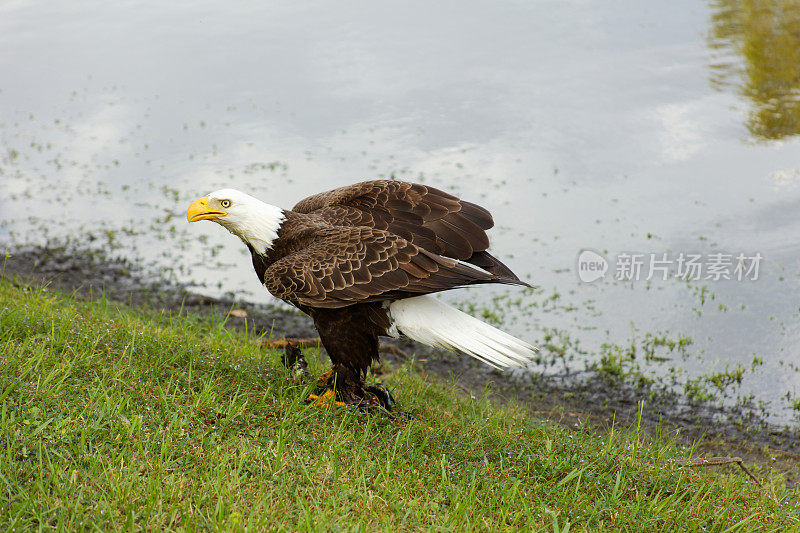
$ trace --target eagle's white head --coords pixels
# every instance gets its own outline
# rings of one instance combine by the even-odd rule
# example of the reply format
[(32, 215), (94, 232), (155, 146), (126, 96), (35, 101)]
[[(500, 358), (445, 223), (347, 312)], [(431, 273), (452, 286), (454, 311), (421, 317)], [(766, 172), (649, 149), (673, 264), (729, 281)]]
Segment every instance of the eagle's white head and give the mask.
[(187, 211), (187, 220), (192, 223), (201, 220), (211, 220), (221, 225), (250, 245), (258, 252), (263, 254), (272, 247), (273, 243), (277, 237), (277, 232), (286, 217), (283, 210), (278, 207), (265, 203), (249, 195), (234, 189), (222, 189), (213, 192), (193, 202)]

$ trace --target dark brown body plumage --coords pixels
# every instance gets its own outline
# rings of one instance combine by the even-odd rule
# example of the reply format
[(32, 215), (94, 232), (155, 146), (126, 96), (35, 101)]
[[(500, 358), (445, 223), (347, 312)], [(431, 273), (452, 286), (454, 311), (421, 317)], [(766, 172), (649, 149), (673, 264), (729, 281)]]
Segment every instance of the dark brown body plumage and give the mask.
[[(294, 305), (311, 316), (337, 373), (340, 385), (353, 382), (353, 387), (359, 387), (370, 363), (378, 357), (378, 337), (385, 334), (391, 323), (384, 306), (386, 302), (477, 283), (508, 283), (525, 285), (504, 265), (486, 251), (489, 245), (486, 230), (493, 226), (492, 216), (483, 208), (428, 186), (387, 180), (358, 183), (306, 198), (287, 212), (271, 249), (261, 255), (251, 248), (253, 264), (257, 274), (272, 294)], [(481, 267), (476, 269), (459, 261)]]

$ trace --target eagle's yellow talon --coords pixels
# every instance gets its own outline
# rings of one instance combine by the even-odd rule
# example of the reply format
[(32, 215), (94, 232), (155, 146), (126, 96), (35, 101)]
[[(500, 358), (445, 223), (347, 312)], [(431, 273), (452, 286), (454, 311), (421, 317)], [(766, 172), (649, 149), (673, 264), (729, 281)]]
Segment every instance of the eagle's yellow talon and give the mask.
[(334, 371), (332, 369), (320, 375), (317, 380), (317, 384), (320, 388), (326, 386), (333, 375)]
[(315, 407), (340, 407), (345, 405), (345, 403), (335, 400), (335, 393), (333, 389), (329, 389), (320, 395), (310, 394), (306, 400)]

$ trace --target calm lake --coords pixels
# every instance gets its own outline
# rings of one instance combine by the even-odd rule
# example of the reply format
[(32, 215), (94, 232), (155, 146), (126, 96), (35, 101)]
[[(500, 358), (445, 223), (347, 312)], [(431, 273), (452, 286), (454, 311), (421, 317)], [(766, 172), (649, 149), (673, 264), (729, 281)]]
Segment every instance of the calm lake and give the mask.
[(9, 245), (67, 238), (141, 261), (213, 296), (231, 291), (251, 301), (272, 300), (256, 279), (242, 243), (214, 224), (186, 224), (185, 211), (190, 201), (220, 187), (235, 187), (287, 209), (304, 196), (364, 179), (393, 177), (433, 185), (483, 205), (494, 214), (493, 250), (537, 291), (490, 288), (453, 291), (443, 297), (543, 347), (543, 354), (563, 361), (536, 371), (578, 371), (597, 361), (633, 357), (652, 375), (671, 376), (678, 385), (733, 381), (735, 396), (767, 402), (773, 422), (799, 424), (800, 358), (800, 5), (782, 0), (748, 3), (732, 1), (618, 2), (560, 1), (530, 2), (300, 2), (263, 4), (195, 2), (5, 2), (0, 5), (0, 241)]

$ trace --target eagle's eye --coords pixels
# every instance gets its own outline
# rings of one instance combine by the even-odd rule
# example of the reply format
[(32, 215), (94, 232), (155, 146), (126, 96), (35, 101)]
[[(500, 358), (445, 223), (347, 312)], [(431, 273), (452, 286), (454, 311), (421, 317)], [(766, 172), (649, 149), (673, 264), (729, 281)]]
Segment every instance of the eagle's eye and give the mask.
[(231, 201), (227, 199), (223, 199), (222, 201), (221, 199), (220, 205), (224, 208), (229, 208), (231, 205)]

